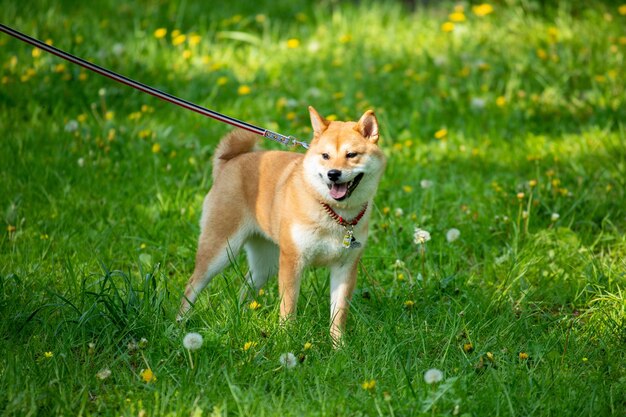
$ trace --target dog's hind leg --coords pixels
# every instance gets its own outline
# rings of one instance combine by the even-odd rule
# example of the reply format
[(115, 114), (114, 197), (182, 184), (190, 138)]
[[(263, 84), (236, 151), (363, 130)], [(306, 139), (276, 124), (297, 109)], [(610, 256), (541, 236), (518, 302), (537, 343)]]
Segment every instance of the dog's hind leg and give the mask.
[(279, 252), (277, 245), (261, 236), (256, 235), (251, 237), (244, 246), (247, 256), (249, 267), (249, 271), (246, 277), (246, 281), (240, 293), (240, 304), (245, 301), (253, 294), (257, 294), (259, 290), (263, 287), (269, 278), (277, 273)]
[(242, 223), (242, 216), (235, 211), (218, 213), (213, 212), (203, 213), (202, 226), (202, 231), (199, 239), (194, 272), (188, 281), (179, 311), (178, 320), (182, 319), (185, 314), (196, 300), (199, 294), (211, 280), (217, 274), (227, 266), (231, 258), (237, 255), (250, 233), (250, 226)]

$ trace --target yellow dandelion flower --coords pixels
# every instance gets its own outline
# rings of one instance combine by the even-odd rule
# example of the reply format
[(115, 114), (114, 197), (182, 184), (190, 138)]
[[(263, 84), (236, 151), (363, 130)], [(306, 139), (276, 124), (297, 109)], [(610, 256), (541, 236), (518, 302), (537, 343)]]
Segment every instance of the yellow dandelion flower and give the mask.
[(519, 200), (522, 200), (524, 198), (525, 194), (522, 192), (518, 192), (517, 195), (516, 195)]
[(175, 46), (177, 46), (185, 42), (186, 38), (187, 38), (185, 34), (180, 34), (178, 35), (172, 39), (172, 44)]
[(435, 132), (434, 137), (437, 139), (442, 139), (446, 137), (448, 133), (447, 129), (443, 128)]
[(44, 352), (43, 356), (45, 357), (43, 358), (50, 359), (54, 357), (54, 353), (50, 351), (46, 351), (48, 352)]
[(76, 45), (77, 44), (82, 44), (84, 41), (84, 39), (82, 35), (77, 35), (74, 40), (75, 40)]
[(183, 59), (187, 60), (191, 58), (192, 54), (193, 53), (189, 50), (184, 50), (182, 55)]
[(267, 19), (266, 15), (262, 14), (257, 14), (255, 17), (255, 21), (258, 23), (264, 23)]
[(403, 187), (402, 185), (402, 190), (406, 193), (411, 193), (413, 191), (413, 187), (408, 185), (404, 185)]
[(165, 28), (159, 28), (154, 31), (154, 37), (158, 39), (160, 39), (166, 36), (167, 32), (167, 29)]
[(154, 108), (145, 104), (144, 103), (141, 107), (141, 112), (146, 113), (150, 113), (154, 112)]
[(263, 289), (259, 289), (258, 294), (260, 296), (264, 296), (265, 294), (265, 290)]
[(448, 21), (448, 22), (443, 23), (441, 26), (441, 30), (444, 32), (448, 33), (453, 31), (455, 27), (454, 23)]
[(159, 143), (154, 143), (151, 149), (153, 153), (159, 153), (161, 151), (161, 147)]
[(83, 81), (87, 80), (88, 76), (88, 74), (84, 72), (81, 72), (79, 75), (78, 79), (81, 81)]
[(463, 351), (467, 353), (469, 353), (473, 351), (474, 349), (473, 344), (471, 343), (465, 343), (463, 346)]
[(458, 4), (453, 7), (454, 12), (460, 13), (464, 12), (465, 8), (463, 4)]
[(32, 53), (31, 53), (33, 58), (38, 58), (41, 54), (41, 50), (38, 48), (33, 48)]
[(66, 71), (66, 65), (62, 63), (58, 63), (53, 69), (53, 71), (57, 73), (61, 73)]
[(504, 107), (506, 103), (506, 98), (503, 96), (498, 96), (495, 102), (498, 107)]
[(529, 181), (529, 185), (531, 188), (535, 187), (538, 183), (538, 181), (534, 179)]
[(603, 83), (606, 82), (606, 77), (603, 75), (596, 75), (594, 78), (595, 81), (599, 83)]
[(397, 280), (400, 281), (404, 281), (405, 279), (405, 275), (403, 273), (399, 273), (397, 276)]
[(189, 37), (189, 44), (192, 46), (198, 45), (202, 39), (200, 35), (196, 34), (191, 34)]
[(297, 116), (297, 113), (292, 111), (293, 112), (289, 112), (286, 114), (286, 118), (291, 121), (295, 120)]
[(547, 33), (549, 38), (551, 42), (556, 42), (558, 38), (559, 32), (557, 28), (553, 27), (549, 27), (547, 30)]
[(249, 341), (245, 343), (243, 347), (243, 351), (247, 351), (256, 346), (257, 346), (258, 343), (257, 342)]
[(626, 4), (625, 4), (618, 6), (618, 13), (621, 15), (626, 15)]
[(247, 85), (240, 85), (238, 89), (238, 94), (241, 95), (246, 95), (250, 94), (251, 90), (251, 88)]
[(171, 38), (173, 39), (180, 35), (181, 34), (180, 30), (176, 29), (174, 30), (173, 30), (171, 34)]
[(384, 207), (382, 211), (385, 215), (390, 213), (391, 209), (388, 207)]
[(331, 114), (326, 116), (326, 120), (331, 121), (336, 121), (338, 118), (338, 116), (334, 114)]
[(45, 43), (51, 46), (53, 45), (53, 43), (52, 39), (47, 39), (46, 38)]
[(256, 310), (260, 308), (262, 305), (256, 301), (254, 300), (249, 304), (249, 308), (252, 310)]
[(526, 352), (520, 352), (519, 355), (519, 359), (522, 360), (526, 360), (530, 357), (529, 356)]
[(300, 40), (296, 38), (292, 38), (287, 41), (287, 47), (290, 49), (294, 49), (299, 47), (300, 45)]
[(133, 112), (129, 114), (128, 119), (131, 120), (137, 120), (141, 118), (142, 114), (141, 112)]
[(405, 307), (410, 309), (410, 308), (414, 307), (415, 303), (413, 300), (406, 300), (404, 303), (404, 305)]
[(482, 17), (490, 14), (494, 12), (493, 6), (487, 3), (482, 4), (471, 7), (474, 14), (480, 17)]
[(376, 386), (376, 381), (373, 379), (369, 379), (371, 380), (365, 380), (361, 385), (362, 388), (367, 391), (372, 391), (374, 390)]
[(152, 132), (150, 129), (142, 129), (138, 134), (138, 135), (141, 139), (145, 139), (151, 136)]
[(540, 48), (536, 50), (536, 54), (538, 58), (542, 60), (546, 60), (548, 57), (548, 53), (543, 49)]
[(84, 123), (87, 119), (87, 115), (83, 113), (77, 116), (77, 121), (81, 123)]
[(626, 36), (621, 36), (619, 39), (619, 43), (622, 45), (626, 45)]
[(110, 142), (114, 140), (116, 136), (116, 130), (112, 128), (108, 130), (107, 136), (107, 140)]
[(353, 39), (351, 35), (349, 34), (344, 34), (340, 36), (339, 41), (340, 43), (345, 44), (350, 43), (352, 40)]
[(155, 381), (156, 381), (156, 377), (152, 370), (148, 368), (143, 370), (140, 373), (140, 377), (144, 382), (149, 383)]
[(303, 347), (303, 351), (304, 350), (306, 351), (311, 349), (312, 347), (312, 343), (308, 342), (306, 342)]
[(462, 12), (453, 12), (448, 16), (450, 21), (453, 22), (457, 23), (464, 22), (466, 21), (466, 17), (464, 13)]
[(113, 119), (115, 115), (116, 114), (112, 111), (107, 111), (105, 114), (105, 120), (109, 121)]

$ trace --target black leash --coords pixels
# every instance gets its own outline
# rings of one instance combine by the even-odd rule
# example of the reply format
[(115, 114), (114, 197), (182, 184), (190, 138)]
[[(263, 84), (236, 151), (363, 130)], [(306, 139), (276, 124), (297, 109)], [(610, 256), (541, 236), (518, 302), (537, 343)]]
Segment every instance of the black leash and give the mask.
[(82, 67), (148, 94), (152, 95), (163, 100), (214, 119), (240, 128), (249, 131), (285, 145), (299, 145), (307, 149), (309, 146), (307, 142), (300, 141), (292, 136), (286, 136), (219, 113), (164, 92), (149, 86), (82, 59), (20, 32), (0, 23), (0, 31), (5, 33), (13, 37)]

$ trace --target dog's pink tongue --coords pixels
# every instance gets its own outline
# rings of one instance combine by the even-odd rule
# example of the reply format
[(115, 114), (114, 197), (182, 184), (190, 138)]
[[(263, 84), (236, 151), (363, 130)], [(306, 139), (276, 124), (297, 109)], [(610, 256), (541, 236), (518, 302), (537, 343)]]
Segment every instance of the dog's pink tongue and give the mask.
[(334, 183), (336, 184), (333, 184), (330, 190), (330, 194), (334, 199), (338, 199), (343, 198), (346, 194), (348, 190), (348, 188), (347, 183), (339, 184)]

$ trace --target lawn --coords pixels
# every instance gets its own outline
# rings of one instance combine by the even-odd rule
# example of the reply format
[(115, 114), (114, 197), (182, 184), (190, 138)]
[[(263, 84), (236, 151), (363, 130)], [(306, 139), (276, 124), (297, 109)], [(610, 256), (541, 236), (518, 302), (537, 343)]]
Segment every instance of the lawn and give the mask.
[[(211, 157), (218, 141), (231, 127), (140, 93), (0, 34), (0, 410), (4, 415), (163, 416), (626, 416), (626, 77), (626, 4), (607, 2), (502, 1), (486, 4), (462, 2), (286, 1), (194, 1), (87, 2), (34, 0), (1, 3), (0, 22), (127, 76), (212, 109), (281, 133), (310, 140), (308, 104), (330, 119), (353, 120), (372, 107), (381, 123), (381, 144), (389, 160), (375, 203), (369, 244), (362, 262), (343, 348), (334, 350), (328, 332), (329, 272), (314, 268), (305, 274), (296, 323), (279, 326), (277, 285), (273, 279), (252, 304), (239, 305), (236, 298), (247, 268), (244, 257), (237, 257), (202, 295), (188, 321), (181, 325), (174, 321), (180, 297), (193, 268), (201, 203), (211, 184)], [(189, 351), (181, 343), (188, 332), (198, 332), (204, 340), (199, 350)], [(413, 241), (416, 227), (429, 232), (432, 239), (421, 244)], [(285, 366), (285, 353), (294, 354), (296, 366)]]

